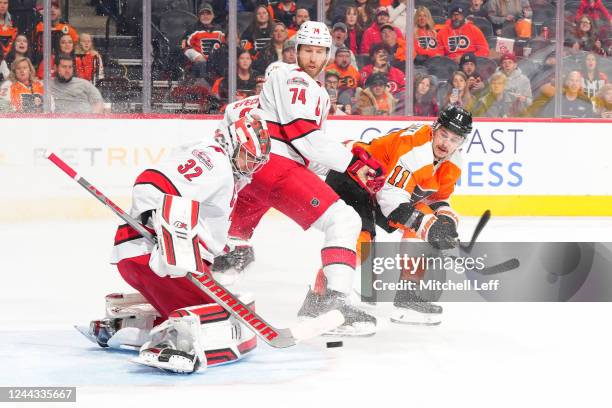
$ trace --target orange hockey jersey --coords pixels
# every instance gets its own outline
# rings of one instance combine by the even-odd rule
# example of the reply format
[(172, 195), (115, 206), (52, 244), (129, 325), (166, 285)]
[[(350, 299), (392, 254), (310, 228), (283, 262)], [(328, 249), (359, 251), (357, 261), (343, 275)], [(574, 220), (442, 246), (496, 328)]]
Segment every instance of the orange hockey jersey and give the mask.
[(44, 92), (44, 88), (42, 82), (34, 81), (30, 87), (18, 81), (11, 83), (9, 91), (9, 96), (11, 105), (16, 112), (32, 113), (33, 112), (42, 112), (42, 96)]
[(434, 203), (446, 202), (454, 191), (454, 187), (461, 174), (461, 154), (457, 151), (445, 160), (435, 162), (432, 145), (433, 133), (432, 127), (428, 125), (414, 124), (407, 128), (395, 131), (375, 139), (368, 144), (358, 142), (357, 145), (361, 146), (380, 162), (385, 168), (388, 174), (385, 186), (375, 195), (384, 215), (387, 216), (401, 204), (406, 203), (419, 204), (428, 206)]
[(0, 46), (2, 49), (4, 57), (10, 52), (13, 43), (16, 37), (18, 32), (17, 28), (9, 25), (0, 25)]
[(440, 56), (444, 55), (444, 51), (438, 42), (437, 35), (435, 30), (429, 30), (417, 28), (414, 35), (414, 50), (417, 55), (422, 55), (428, 57)]
[[(72, 39), (75, 47), (79, 40), (77, 31), (69, 24), (61, 21), (53, 26), (52, 31), (52, 44), (59, 44), (59, 37), (65, 34), (69, 34)], [(36, 25), (35, 36), (36, 51), (42, 54), (43, 50), (43, 43), (42, 45), (43, 37), (44, 26), (43, 22), (40, 22)]]
[(464, 53), (471, 52), (477, 56), (484, 57), (488, 57), (489, 51), (489, 45), (482, 31), (474, 24), (467, 20), (464, 25), (457, 29), (453, 28), (449, 19), (442, 29), (438, 31), (438, 42), (443, 49), (445, 55), (452, 59), (460, 58)]

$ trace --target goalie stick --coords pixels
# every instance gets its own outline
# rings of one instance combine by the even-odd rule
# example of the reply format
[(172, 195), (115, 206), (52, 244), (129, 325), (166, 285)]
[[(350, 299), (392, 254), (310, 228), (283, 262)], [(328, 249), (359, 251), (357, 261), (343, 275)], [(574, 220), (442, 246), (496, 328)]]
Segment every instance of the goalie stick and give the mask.
[[(345, 319), (339, 310), (333, 310), (312, 319), (298, 323), (288, 328), (277, 328), (271, 325), (262, 317), (242, 302), (228, 290), (214, 280), (210, 273), (187, 273), (186, 278), (202, 291), (248, 327), (270, 346), (277, 348), (285, 348), (295, 345), (299, 342), (322, 334), (343, 324)], [(47, 152), (46, 157), (56, 166), (85, 189), (144, 237), (149, 242), (156, 243), (156, 237), (150, 233), (147, 229), (119, 207), (98, 189), (81, 176), (58, 156), (51, 152)]]

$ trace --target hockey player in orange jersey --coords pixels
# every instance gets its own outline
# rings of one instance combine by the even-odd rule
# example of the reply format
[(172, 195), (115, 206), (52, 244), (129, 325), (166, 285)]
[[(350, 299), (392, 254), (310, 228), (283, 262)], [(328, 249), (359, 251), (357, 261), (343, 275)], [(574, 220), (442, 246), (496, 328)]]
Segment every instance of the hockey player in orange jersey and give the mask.
[[(387, 177), (383, 187), (373, 196), (359, 190), (354, 182), (340, 173), (332, 171), (328, 174), (326, 181), (348, 205), (352, 206), (362, 218), (362, 229), (357, 247), (358, 254), (364, 242), (369, 242), (375, 237), (375, 224), (389, 232), (399, 229), (403, 231), (402, 242), (428, 242), (434, 247), (442, 250), (451, 249), (458, 244), (457, 233), (458, 217), (448, 201), (461, 174), (461, 156), (458, 150), (472, 130), (472, 117), (469, 112), (454, 106), (449, 106), (441, 112), (433, 126), (416, 124), (375, 139), (368, 144), (359, 142), (354, 143), (353, 149), (363, 148), (383, 165), (387, 172)], [(397, 291), (394, 303), (395, 309), (390, 320), (400, 323), (423, 324), (439, 324), (442, 311), (441, 307), (419, 299), (412, 291)], [(403, 271), (401, 279), (419, 279), (425, 271)], [(317, 285), (325, 285), (324, 276), (318, 276)], [(360, 260), (368, 254), (361, 254)]]

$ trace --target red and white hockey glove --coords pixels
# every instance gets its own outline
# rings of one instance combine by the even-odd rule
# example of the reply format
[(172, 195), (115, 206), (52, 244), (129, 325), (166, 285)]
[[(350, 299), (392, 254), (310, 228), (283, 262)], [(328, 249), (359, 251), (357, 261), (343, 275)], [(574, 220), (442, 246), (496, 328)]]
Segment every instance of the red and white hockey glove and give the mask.
[(359, 146), (355, 146), (352, 150), (354, 156), (346, 171), (348, 175), (356, 181), (359, 185), (373, 195), (382, 188), (386, 179), (386, 173), (384, 168), (381, 163), (369, 154), (366, 150)]

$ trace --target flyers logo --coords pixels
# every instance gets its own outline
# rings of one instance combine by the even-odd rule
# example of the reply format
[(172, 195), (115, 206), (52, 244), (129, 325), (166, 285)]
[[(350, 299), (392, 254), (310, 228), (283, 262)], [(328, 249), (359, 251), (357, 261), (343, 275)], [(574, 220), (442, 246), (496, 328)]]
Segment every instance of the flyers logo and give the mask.
[(470, 45), (470, 41), (468, 37), (464, 35), (459, 35), (461, 36), (452, 36), (448, 38), (448, 45), (449, 49), (451, 52), (455, 52), (459, 50), (467, 49)]
[(418, 37), (417, 39), (419, 47), (423, 49), (436, 49), (438, 45), (436, 38), (432, 37), (425, 36), (423, 37)]
[(342, 77), (339, 82), (341, 87), (345, 88), (354, 88), (358, 85), (357, 84), (354, 78), (350, 76), (345, 76), (347, 77)]

